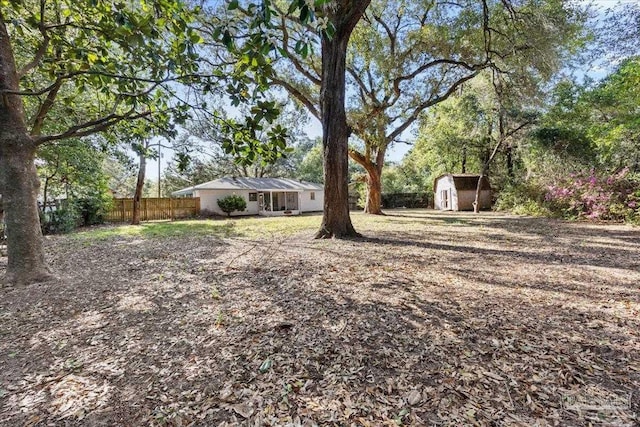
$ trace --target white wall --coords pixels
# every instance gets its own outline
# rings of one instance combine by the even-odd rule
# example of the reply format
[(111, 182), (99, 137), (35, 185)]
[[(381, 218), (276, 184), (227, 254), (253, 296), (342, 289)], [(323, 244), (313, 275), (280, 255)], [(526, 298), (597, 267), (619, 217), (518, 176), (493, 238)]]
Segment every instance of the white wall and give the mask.
[[(258, 201), (249, 201), (249, 193), (258, 192), (251, 190), (210, 190), (203, 189), (194, 191), (194, 197), (200, 197), (201, 211), (205, 211), (225, 216), (228, 215), (221, 210), (217, 204), (218, 199), (231, 195), (239, 195), (245, 198), (247, 205), (246, 211), (240, 212), (233, 212), (230, 216), (253, 215), (257, 215), (259, 211)], [(308, 212), (323, 211), (324, 190), (315, 190), (315, 200), (311, 200), (310, 196), (312, 191), (306, 190), (299, 194), (299, 206), (302, 212)]]
[[(323, 210), (324, 194), (324, 190), (313, 190), (315, 191), (308, 190), (304, 190), (300, 195), (300, 207), (302, 212), (310, 212), (321, 211)], [(315, 200), (311, 200), (311, 192), (315, 193)]]
[[(434, 208), (440, 210), (446, 209), (447, 210), (457, 210), (457, 196), (453, 182), (453, 178), (450, 176), (442, 176), (436, 183), (436, 187), (434, 191)], [(449, 191), (450, 194), (449, 207), (443, 209), (442, 203), (441, 192), (444, 190)]]
[(258, 201), (249, 201), (249, 193), (256, 191), (242, 190), (208, 190), (195, 190), (195, 197), (200, 197), (200, 203), (201, 211), (204, 211), (224, 216), (228, 215), (220, 209), (217, 203), (219, 199), (232, 195), (238, 195), (244, 197), (247, 203), (247, 207), (245, 211), (231, 213), (231, 216), (252, 215), (258, 215)]

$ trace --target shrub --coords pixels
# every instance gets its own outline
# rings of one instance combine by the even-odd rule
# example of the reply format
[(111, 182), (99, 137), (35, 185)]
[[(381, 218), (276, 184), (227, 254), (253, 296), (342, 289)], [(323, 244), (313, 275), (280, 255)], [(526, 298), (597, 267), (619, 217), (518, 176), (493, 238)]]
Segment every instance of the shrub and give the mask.
[(41, 213), (41, 227), (44, 234), (62, 234), (71, 232), (77, 227), (80, 218), (77, 206), (73, 203), (62, 203), (55, 208), (57, 209)]
[(100, 224), (104, 223), (106, 214), (112, 203), (112, 198), (107, 195), (99, 193), (85, 195), (83, 198), (72, 198), (59, 201), (53, 204), (54, 208), (48, 208), (45, 213), (41, 212), (41, 227), (44, 234), (59, 234), (68, 233), (79, 227), (83, 226)]
[(230, 217), (232, 212), (237, 211), (244, 211), (247, 205), (246, 200), (241, 196), (235, 195), (231, 195), (220, 199), (218, 199), (217, 203), (221, 210), (226, 213)]
[(616, 173), (609, 175), (597, 175), (593, 169), (589, 173), (573, 174), (556, 184), (548, 187), (545, 199), (551, 210), (558, 213), (566, 218), (574, 219), (607, 220), (640, 222), (640, 177), (630, 174), (629, 170), (625, 168)]
[(93, 194), (90, 194), (83, 198), (75, 201), (76, 208), (77, 208), (80, 220), (80, 225), (86, 226), (90, 225), (103, 224), (105, 221), (106, 215), (113, 201), (111, 196), (100, 193)]
[(545, 206), (545, 190), (541, 186), (531, 183), (524, 183), (516, 185), (508, 185), (500, 192), (494, 206), (496, 210), (506, 210), (519, 215), (544, 216), (552, 216), (552, 212)]

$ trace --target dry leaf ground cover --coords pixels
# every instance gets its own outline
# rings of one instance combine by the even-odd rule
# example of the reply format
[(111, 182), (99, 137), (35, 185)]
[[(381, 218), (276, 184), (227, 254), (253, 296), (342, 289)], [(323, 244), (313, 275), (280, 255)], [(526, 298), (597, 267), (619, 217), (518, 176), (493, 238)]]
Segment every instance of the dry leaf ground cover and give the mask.
[(638, 425), (640, 409), (640, 230), (626, 226), (584, 224), (483, 213), (478, 215), (399, 209), (377, 219), (354, 213), (354, 224), (366, 237), (349, 241), (312, 241), (320, 216), (149, 224), (139, 228), (105, 228), (47, 240), (48, 255), (59, 276), (58, 281), (19, 288), (3, 288), (0, 304), (0, 424), (5, 426), (38, 425), (313, 426), (462, 425), (529, 426)]

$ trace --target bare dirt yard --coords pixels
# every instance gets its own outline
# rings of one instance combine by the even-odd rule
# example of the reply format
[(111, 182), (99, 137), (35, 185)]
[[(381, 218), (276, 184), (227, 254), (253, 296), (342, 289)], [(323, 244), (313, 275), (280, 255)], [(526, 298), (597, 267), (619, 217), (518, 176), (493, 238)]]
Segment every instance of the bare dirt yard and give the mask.
[(365, 237), (348, 241), (313, 241), (321, 216), (148, 224), (142, 227), (102, 228), (74, 235), (47, 238), (48, 255), (59, 280), (20, 288), (4, 287), (0, 301), (0, 424), (4, 426), (40, 425), (301, 426), (489, 425), (498, 426), (632, 426), (640, 423), (640, 229), (621, 225), (598, 225), (483, 213), (479, 215), (396, 209), (376, 219), (354, 213), (354, 225)]

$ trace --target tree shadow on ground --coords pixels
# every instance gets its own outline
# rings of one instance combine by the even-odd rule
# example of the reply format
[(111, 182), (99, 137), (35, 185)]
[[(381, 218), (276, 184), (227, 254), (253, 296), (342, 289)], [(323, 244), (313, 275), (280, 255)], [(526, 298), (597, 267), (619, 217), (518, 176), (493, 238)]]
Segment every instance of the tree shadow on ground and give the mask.
[[(447, 239), (447, 230), (435, 230), (427, 235), (396, 232), (350, 241), (302, 241), (283, 239), (259, 243), (206, 238), (146, 239), (134, 245), (116, 243), (74, 247), (75, 260), (63, 250), (53, 262), (58, 268), (75, 270), (65, 283), (10, 291), (0, 306), (0, 361), (8, 368), (0, 373), (0, 416), (14, 426), (34, 421), (75, 425), (216, 425), (349, 424), (466, 425), (471, 423), (531, 425), (554, 421), (564, 425), (583, 425), (594, 412), (566, 409), (566, 396), (588, 396), (594, 401), (626, 395), (640, 386), (637, 336), (637, 273), (624, 269), (629, 277), (622, 282), (606, 269), (623, 269), (622, 249), (595, 264), (585, 248), (569, 245), (561, 248), (569, 262), (561, 264), (553, 244), (535, 242), (516, 251), (477, 246), (501, 244), (495, 236), (471, 233), (461, 241), (430, 243), (428, 238)], [(606, 422), (633, 423), (635, 406), (603, 415)], [(527, 275), (545, 266), (554, 274), (561, 270), (567, 280), (555, 275), (544, 282)], [(575, 287), (586, 265), (603, 269), (591, 271), (582, 291)], [(624, 289), (624, 298), (610, 291), (616, 287)]]
[(514, 258), (524, 261), (537, 263), (542, 265), (560, 263), (575, 266), (589, 266), (613, 268), (637, 272), (640, 265), (640, 259), (638, 263), (629, 263), (629, 254), (635, 252), (631, 249), (621, 248), (609, 249), (603, 254), (601, 249), (590, 245), (583, 245), (574, 253), (570, 253), (558, 251), (538, 252), (514, 249), (497, 249), (484, 247), (468, 246), (463, 243), (433, 243), (426, 241), (407, 240), (403, 234), (397, 234), (393, 237), (388, 232), (386, 237), (369, 237), (361, 240), (376, 245), (386, 246), (392, 257), (394, 248), (407, 246), (427, 251), (450, 251), (482, 257), (503, 258), (507, 259)]

